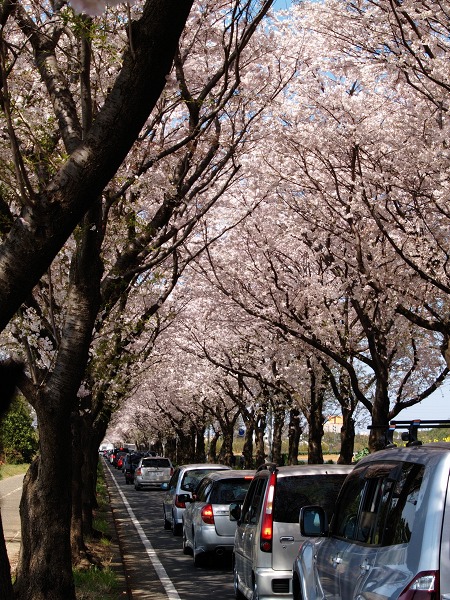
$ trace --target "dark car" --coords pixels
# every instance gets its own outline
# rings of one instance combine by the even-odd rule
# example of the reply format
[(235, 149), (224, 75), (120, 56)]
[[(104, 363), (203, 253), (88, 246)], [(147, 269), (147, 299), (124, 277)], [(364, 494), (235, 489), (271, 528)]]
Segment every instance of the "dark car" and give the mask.
[(131, 453), (125, 456), (122, 468), (125, 478), (125, 483), (128, 485), (134, 483), (134, 473), (143, 455), (143, 454), (138, 452), (136, 453)]

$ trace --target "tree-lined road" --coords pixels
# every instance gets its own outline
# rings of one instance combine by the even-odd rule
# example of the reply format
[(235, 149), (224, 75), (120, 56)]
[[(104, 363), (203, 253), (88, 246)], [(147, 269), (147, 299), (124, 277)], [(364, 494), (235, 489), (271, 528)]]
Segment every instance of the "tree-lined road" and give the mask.
[(162, 512), (162, 492), (158, 489), (153, 490), (135, 491), (134, 486), (126, 485), (123, 473), (105, 464), (106, 477), (114, 515), (123, 549), (126, 573), (132, 592), (133, 599), (172, 600), (208, 600), (212, 597), (218, 597), (222, 600), (230, 600), (234, 598), (231, 559), (213, 559), (209, 565), (200, 569), (194, 567), (192, 556), (183, 554), (181, 537), (173, 536), (172, 532), (164, 530)]
[(12, 568), (14, 568), (17, 562), (21, 541), (20, 518), (18, 509), (22, 490), (23, 474), (0, 480), (0, 509), (8, 557)]

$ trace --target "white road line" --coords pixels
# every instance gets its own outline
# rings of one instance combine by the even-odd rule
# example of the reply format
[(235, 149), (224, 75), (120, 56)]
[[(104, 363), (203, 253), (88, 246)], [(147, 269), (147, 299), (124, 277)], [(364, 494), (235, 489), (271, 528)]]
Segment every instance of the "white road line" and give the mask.
[(2, 496), (0, 496), (0, 500), (1, 500), (11, 495), (12, 494), (22, 490), (22, 486), (19, 487)]
[(181, 600), (179, 595), (157, 555), (140, 524), (118, 484), (113, 476), (113, 480), (125, 506), (136, 529), (159, 578), (170, 600)]

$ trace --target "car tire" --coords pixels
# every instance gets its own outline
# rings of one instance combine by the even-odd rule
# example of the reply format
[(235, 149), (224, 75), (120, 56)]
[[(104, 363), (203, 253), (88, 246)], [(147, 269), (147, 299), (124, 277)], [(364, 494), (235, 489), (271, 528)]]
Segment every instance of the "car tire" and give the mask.
[(140, 486), (136, 484), (135, 483), (134, 487), (136, 491), (137, 491), (141, 490), (141, 486)]
[(164, 522), (164, 530), (171, 530), (172, 526), (171, 527), (171, 523), (166, 517), (166, 515), (164, 510), (163, 508)]
[(259, 594), (255, 578), (253, 581), (253, 585), (252, 596), (251, 600), (259, 600)]
[(181, 525), (176, 523), (174, 515), (172, 513), (172, 532), (174, 536), (180, 536), (182, 532), (182, 527)]
[(183, 526), (182, 539), (182, 544), (183, 554), (187, 555), (192, 554), (192, 551), (190, 547), (187, 543), (187, 538), (186, 533), (184, 528)]
[(243, 593), (239, 590), (238, 585), (238, 578), (235, 566), (234, 565), (233, 572), (233, 579), (234, 595), (236, 600), (246, 600), (246, 598)]
[(129, 485), (130, 484), (129, 480), (125, 477), (125, 481), (126, 485)]
[(193, 545), (193, 555), (194, 567), (199, 568), (204, 567), (206, 562), (207, 556), (207, 554), (202, 552), (198, 553), (196, 553), (196, 543), (195, 538), (194, 536)]

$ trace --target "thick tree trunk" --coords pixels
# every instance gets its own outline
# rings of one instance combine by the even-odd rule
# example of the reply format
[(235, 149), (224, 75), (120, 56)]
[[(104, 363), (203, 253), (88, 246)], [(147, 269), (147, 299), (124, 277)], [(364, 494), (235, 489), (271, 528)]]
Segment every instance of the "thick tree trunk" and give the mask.
[(19, 600), (75, 600), (75, 593), (72, 570), (70, 539), (71, 503), (71, 451), (70, 404), (65, 397), (60, 403), (50, 397), (45, 397), (38, 404), (38, 414), (40, 455), (31, 465), (24, 479), (23, 493), (20, 505), (20, 512), (22, 527), (22, 541), (14, 593)]
[(219, 453), (218, 460), (219, 463), (228, 465), (232, 467), (233, 459), (233, 428), (227, 428), (222, 432), (223, 440), (221, 448)]

